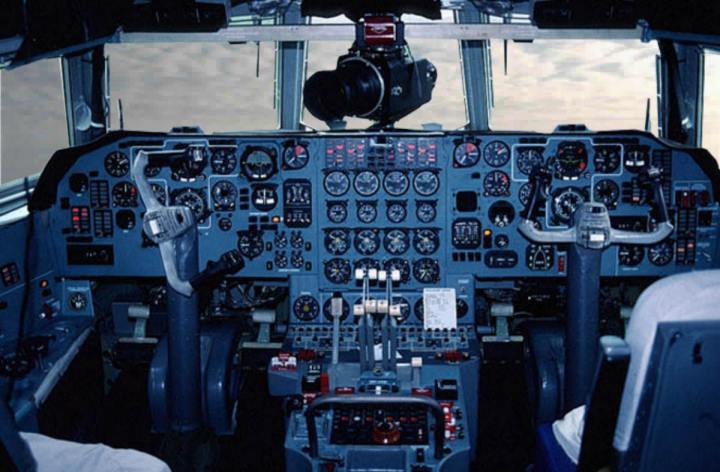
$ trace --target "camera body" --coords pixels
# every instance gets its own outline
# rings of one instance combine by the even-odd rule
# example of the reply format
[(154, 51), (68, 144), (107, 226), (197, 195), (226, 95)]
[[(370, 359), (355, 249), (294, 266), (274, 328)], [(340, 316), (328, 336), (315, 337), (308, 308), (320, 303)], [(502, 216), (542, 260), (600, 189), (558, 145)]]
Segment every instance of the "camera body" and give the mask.
[(367, 17), (357, 24), (356, 42), (347, 55), (339, 57), (335, 71), (319, 71), (307, 80), (304, 90), (304, 102), (307, 109), (317, 118), (327, 122), (341, 121), (346, 115), (369, 119), (377, 122), (381, 125), (389, 125), (412, 112), (431, 100), (437, 76), (436, 68), (426, 59), (415, 61), (404, 38), (403, 24), (392, 17)]

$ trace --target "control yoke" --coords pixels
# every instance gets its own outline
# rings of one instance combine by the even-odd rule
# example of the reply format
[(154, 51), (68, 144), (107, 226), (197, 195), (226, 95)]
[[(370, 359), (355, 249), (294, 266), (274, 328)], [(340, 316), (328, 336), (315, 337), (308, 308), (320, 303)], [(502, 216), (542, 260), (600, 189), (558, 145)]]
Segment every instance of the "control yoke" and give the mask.
[(573, 213), (573, 224), (569, 229), (549, 231), (538, 229), (533, 220), (533, 216), (547, 192), (551, 177), (547, 169), (541, 168), (534, 170), (531, 179), (533, 183), (533, 193), (518, 228), (519, 232), (529, 240), (536, 243), (545, 244), (577, 244), (585, 248), (600, 250), (615, 244), (648, 245), (656, 244), (672, 234), (674, 227), (670, 222), (664, 196), (660, 182), (660, 170), (650, 167), (642, 177), (653, 189), (653, 194), (657, 207), (659, 218), (656, 228), (651, 232), (639, 232), (620, 230), (612, 228), (608, 211), (605, 204), (585, 202)]

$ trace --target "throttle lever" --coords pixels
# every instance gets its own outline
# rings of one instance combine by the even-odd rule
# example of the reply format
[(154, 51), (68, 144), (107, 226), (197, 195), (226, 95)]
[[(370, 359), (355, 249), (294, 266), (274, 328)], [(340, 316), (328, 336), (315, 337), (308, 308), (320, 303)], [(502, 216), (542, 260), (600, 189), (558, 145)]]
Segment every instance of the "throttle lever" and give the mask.
[(232, 250), (221, 255), (218, 261), (209, 261), (205, 269), (190, 280), (190, 283), (195, 290), (199, 290), (211, 287), (215, 285), (226, 275), (234, 274), (241, 270), (245, 265), (243, 258), (238, 250)]
[(531, 196), (526, 206), (521, 213), (521, 217), (528, 220), (533, 220), (537, 209), (540, 205), (547, 197), (548, 189), (552, 181), (552, 173), (548, 167), (543, 165), (538, 165), (533, 167), (530, 177), (532, 192)]

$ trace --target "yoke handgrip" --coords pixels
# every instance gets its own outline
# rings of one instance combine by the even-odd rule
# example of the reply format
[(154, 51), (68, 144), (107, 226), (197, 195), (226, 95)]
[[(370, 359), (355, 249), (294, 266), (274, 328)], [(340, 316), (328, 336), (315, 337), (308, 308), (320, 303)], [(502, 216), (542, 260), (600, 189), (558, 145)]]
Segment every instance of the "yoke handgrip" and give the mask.
[(422, 396), (391, 396), (369, 395), (355, 395), (339, 396), (331, 396), (321, 397), (313, 401), (308, 407), (305, 413), (307, 425), (309, 444), (309, 453), (311, 458), (318, 458), (318, 442), (317, 429), (315, 421), (315, 411), (329, 407), (346, 406), (353, 407), (371, 405), (371, 406), (396, 405), (425, 407), (432, 411), (436, 422), (434, 431), (435, 439), (435, 459), (441, 459), (443, 455), (444, 443), (444, 411), (438, 402), (430, 398)]

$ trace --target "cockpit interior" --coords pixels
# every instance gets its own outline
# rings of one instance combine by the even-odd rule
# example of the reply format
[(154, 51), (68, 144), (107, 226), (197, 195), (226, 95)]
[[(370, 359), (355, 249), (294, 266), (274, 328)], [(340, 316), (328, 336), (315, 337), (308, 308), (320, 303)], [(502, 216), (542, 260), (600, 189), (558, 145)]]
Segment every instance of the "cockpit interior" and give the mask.
[[(0, 26), (0, 67), (11, 71), (50, 57), (61, 61), (69, 144), (48, 156), (41, 172), (0, 185), (0, 462), (2, 470), (423, 472), (500, 471), (720, 471), (720, 172), (717, 159), (702, 141), (719, 129), (703, 125), (704, 95), (720, 94), (720, 84), (705, 77), (704, 57), (720, 52), (720, 7), (699, 1), (455, 0), (394, 1), (256, 0), (53, 2), (11, 0)], [(277, 129), (208, 133), (183, 121), (163, 132), (110, 127), (105, 47), (113, 43), (274, 42)], [(546, 110), (552, 131), (491, 129), (493, 69), (489, 67), (488, 41), (576, 40), (633, 39), (656, 47), (657, 125), (595, 131), (581, 123), (554, 123), (553, 110)], [(443, 93), (443, 69), (411, 53), (416, 38), (454, 39), (459, 48), (467, 126), (449, 129), (433, 125), (412, 129), (397, 124)], [(306, 73), (307, 44), (333, 39), (347, 44), (334, 69)], [(328, 126), (319, 130), (304, 123), (303, 113)], [(348, 127), (348, 119), (361, 120), (363, 128)], [(2, 162), (26, 157), (2, 154)]]

